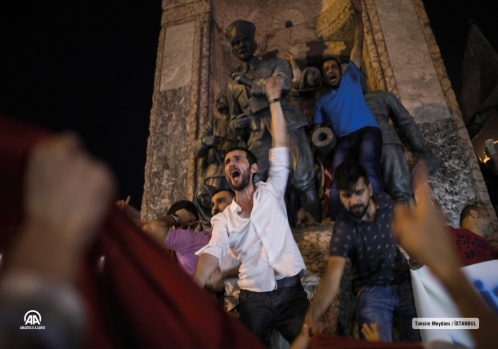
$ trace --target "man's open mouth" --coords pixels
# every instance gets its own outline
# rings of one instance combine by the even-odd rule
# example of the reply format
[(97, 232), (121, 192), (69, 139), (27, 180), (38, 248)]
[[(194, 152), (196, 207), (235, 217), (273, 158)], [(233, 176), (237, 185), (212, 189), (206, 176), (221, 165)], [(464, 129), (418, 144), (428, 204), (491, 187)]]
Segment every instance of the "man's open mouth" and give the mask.
[(240, 172), (238, 170), (234, 169), (235, 170), (231, 170), (231, 173), (232, 179), (235, 179), (240, 177)]

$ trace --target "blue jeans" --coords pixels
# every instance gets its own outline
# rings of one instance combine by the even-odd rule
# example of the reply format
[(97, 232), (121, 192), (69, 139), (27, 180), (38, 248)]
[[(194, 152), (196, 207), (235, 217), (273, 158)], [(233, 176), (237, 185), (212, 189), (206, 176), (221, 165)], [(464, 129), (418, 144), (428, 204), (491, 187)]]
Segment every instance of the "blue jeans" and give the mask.
[(239, 297), (239, 320), (244, 324), (268, 347), (270, 346), (270, 334), (273, 329), (277, 329), (286, 340), (290, 343), (298, 336), (302, 328), (304, 318), (309, 306), (309, 302), (306, 294), (301, 284), (296, 286), (280, 288), (269, 292), (254, 292), (246, 290), (241, 290)]
[(361, 332), (362, 323), (377, 323), (382, 341), (392, 342), (392, 333), (393, 319), (396, 320), (400, 333), (401, 341), (420, 342), (421, 339), (419, 331), (412, 328), (412, 319), (417, 317), (412, 288), (410, 279), (399, 284), (387, 286), (378, 286), (366, 287), (360, 290), (357, 297), (356, 323), (357, 321), (360, 331), (360, 337), (364, 338)]
[[(382, 135), (379, 128), (369, 126), (356, 131), (338, 139), (338, 142), (334, 150), (332, 166), (333, 172), (341, 164), (347, 160), (356, 159), (359, 163), (366, 171), (374, 192), (378, 192), (383, 191), (383, 185), (381, 161), (382, 157)], [(341, 207), (339, 196), (334, 180), (330, 192), (329, 217), (334, 220)]]

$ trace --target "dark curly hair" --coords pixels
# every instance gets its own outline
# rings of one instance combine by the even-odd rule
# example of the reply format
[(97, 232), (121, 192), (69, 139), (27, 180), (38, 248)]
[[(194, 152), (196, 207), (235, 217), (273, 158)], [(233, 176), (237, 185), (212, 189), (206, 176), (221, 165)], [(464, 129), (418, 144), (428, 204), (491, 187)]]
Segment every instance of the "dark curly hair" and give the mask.
[(250, 165), (251, 165), (255, 163), (257, 164), (257, 159), (255, 155), (249, 150), (246, 148), (238, 146), (237, 146), (229, 148), (225, 153), (225, 158), (227, 154), (231, 152), (236, 151), (238, 150), (243, 151), (246, 153), (246, 157)]
[(338, 191), (343, 190), (347, 191), (355, 189), (356, 184), (360, 178), (363, 178), (366, 185), (368, 186), (370, 182), (366, 171), (358, 162), (349, 160), (339, 165), (334, 171), (334, 179), (336, 183), (336, 187)]
[(185, 209), (190, 212), (195, 216), (196, 220), (199, 220), (199, 217), (197, 209), (194, 203), (190, 201), (186, 200), (181, 200), (176, 202), (171, 206), (167, 212), (168, 215), (173, 214), (176, 212), (181, 209)]

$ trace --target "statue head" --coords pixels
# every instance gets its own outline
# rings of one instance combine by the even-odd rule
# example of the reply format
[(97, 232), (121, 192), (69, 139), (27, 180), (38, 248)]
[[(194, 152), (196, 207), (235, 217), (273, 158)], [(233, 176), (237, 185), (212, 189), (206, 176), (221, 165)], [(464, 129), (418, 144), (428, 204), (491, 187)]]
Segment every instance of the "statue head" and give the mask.
[(239, 19), (231, 23), (227, 28), (225, 32), (225, 36), (230, 43), (232, 48), (232, 53), (240, 60), (246, 62), (250, 60), (253, 57), (257, 47), (254, 37), (256, 28), (254, 24), (251, 22)]
[(229, 109), (228, 100), (226, 95), (224, 92), (220, 92), (217, 96), (215, 103), (216, 108), (219, 113), (224, 115), (229, 114)]

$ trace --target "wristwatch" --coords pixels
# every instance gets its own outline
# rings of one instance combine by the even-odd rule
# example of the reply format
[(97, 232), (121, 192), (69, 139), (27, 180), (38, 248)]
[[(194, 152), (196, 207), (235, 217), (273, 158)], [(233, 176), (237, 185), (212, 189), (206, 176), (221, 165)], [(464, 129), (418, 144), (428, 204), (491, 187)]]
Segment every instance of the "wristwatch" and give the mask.
[(175, 213), (173, 213), (172, 216), (173, 217), (175, 221), (175, 225), (179, 225), (179, 216)]

